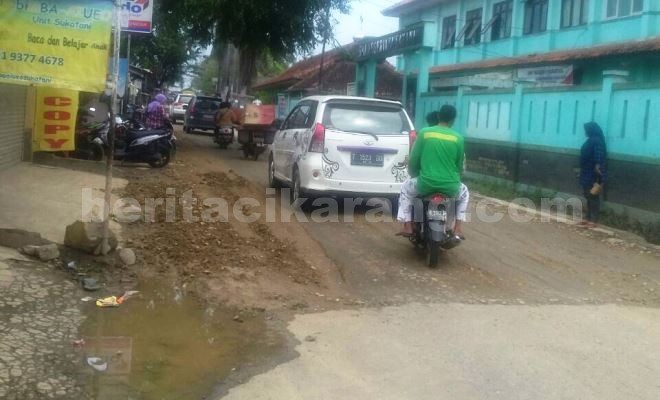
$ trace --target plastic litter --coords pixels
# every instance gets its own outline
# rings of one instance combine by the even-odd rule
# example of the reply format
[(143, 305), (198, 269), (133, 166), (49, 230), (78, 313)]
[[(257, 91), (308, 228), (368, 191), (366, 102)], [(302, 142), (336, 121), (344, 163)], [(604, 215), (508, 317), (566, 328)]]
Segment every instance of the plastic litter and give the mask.
[(99, 307), (115, 307), (119, 306), (120, 303), (117, 301), (117, 297), (115, 296), (110, 296), (108, 297), (96, 300), (96, 305)]
[(105, 298), (99, 299), (95, 302), (98, 307), (116, 307), (120, 305), (134, 295), (139, 293), (139, 291), (126, 291), (123, 295), (118, 297), (116, 296), (110, 296)]
[(117, 299), (118, 303), (121, 304), (127, 300), (134, 295), (139, 293), (139, 291), (132, 290), (130, 291), (125, 291), (124, 294)]
[(97, 371), (102, 372), (106, 371), (108, 366), (107, 362), (106, 362), (102, 359), (98, 357), (88, 357), (87, 360), (88, 365), (90, 366)]
[(66, 264), (66, 268), (70, 270), (75, 271), (77, 269), (77, 265), (75, 261), (71, 261), (67, 263)]
[(87, 296), (82, 298), (81, 297), (81, 301), (86, 302), (88, 302), (96, 299), (92, 298), (94, 297)]
[(81, 347), (85, 346), (85, 342), (86, 343), (84, 339), (77, 339), (79, 340), (75, 340), (71, 343), (76, 347)]

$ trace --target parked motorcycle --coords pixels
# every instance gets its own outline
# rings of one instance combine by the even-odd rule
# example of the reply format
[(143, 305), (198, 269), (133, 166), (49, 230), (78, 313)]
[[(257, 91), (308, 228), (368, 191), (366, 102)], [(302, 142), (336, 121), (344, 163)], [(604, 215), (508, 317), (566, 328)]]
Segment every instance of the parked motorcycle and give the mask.
[[(116, 160), (141, 163), (142, 162), (148, 163), (152, 168), (161, 168), (168, 164), (176, 152), (176, 138), (173, 133), (173, 127), (168, 120), (163, 129), (147, 129), (140, 121), (132, 120), (123, 120), (116, 116), (116, 133), (113, 158)], [(83, 155), (83, 159), (102, 160), (107, 152), (108, 146), (108, 134), (110, 127), (110, 121), (106, 120), (93, 126), (84, 128), (77, 132), (76, 147), (76, 153)]]
[(437, 266), (440, 252), (444, 250), (449, 250), (459, 245), (461, 241), (453, 232), (453, 228), (456, 216), (455, 199), (448, 198), (441, 194), (437, 193), (420, 199), (421, 203), (422, 216), (414, 215), (420, 208), (418, 203), (413, 209), (414, 232), (410, 239), (413, 244), (417, 247), (426, 251), (426, 265), (433, 268)]
[(175, 155), (176, 151), (176, 138), (174, 135), (174, 128), (169, 120), (165, 121), (165, 127), (160, 129), (146, 129), (137, 121), (132, 120), (123, 122), (117, 124), (117, 133), (115, 140), (114, 159), (123, 161), (134, 162), (145, 162), (154, 168), (161, 168), (167, 165)]

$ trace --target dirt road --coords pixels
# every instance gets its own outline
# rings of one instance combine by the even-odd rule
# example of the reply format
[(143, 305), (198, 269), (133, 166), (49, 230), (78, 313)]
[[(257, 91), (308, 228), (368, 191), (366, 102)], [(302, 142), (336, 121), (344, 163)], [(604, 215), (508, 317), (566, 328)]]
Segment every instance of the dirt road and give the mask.
[[(162, 222), (162, 212), (157, 215), (158, 223), (129, 225), (126, 234), (140, 244), (138, 250), (149, 270), (178, 274), (192, 287), (197, 287), (208, 299), (250, 309), (285, 310), (293, 319), (287, 325), (297, 357), (238, 386), (238, 381), (229, 382), (217, 392), (232, 398), (358, 398), (363, 399), (400, 398), (507, 398), (658, 398), (660, 389), (650, 376), (660, 373), (657, 309), (660, 304), (660, 264), (656, 249), (605, 232), (585, 231), (571, 225), (535, 219), (521, 224), (507, 217), (494, 224), (473, 220), (466, 228), (467, 241), (442, 257), (440, 268), (430, 270), (408, 242), (393, 235), (397, 228), (393, 222), (367, 223), (368, 208), (358, 208), (353, 222), (269, 222), (241, 223), (235, 216), (221, 223)], [(263, 213), (268, 199), (276, 203), (277, 194), (265, 194), (266, 162), (243, 160), (238, 149), (220, 150), (208, 136), (179, 134), (181, 145), (175, 164), (163, 171), (140, 171), (130, 178), (127, 193), (137, 197), (162, 196), (168, 186), (178, 194), (192, 188), (200, 201), (209, 197), (223, 197), (232, 204), (242, 196), (257, 199), (260, 204), (238, 207), (243, 217)], [(502, 205), (488, 204), (489, 212), (502, 211)], [(429, 384), (439, 374), (445, 377)], [(196, 204), (197, 214), (205, 210)]]
[[(660, 263), (657, 255), (647, 254), (644, 249), (607, 235), (555, 222), (534, 221), (523, 223), (515, 222), (507, 217), (497, 223), (486, 223), (475, 220), (466, 226), (467, 239), (462, 246), (444, 255), (439, 268), (433, 271), (425, 267), (422, 255), (416, 253), (406, 240), (393, 237), (397, 227), (392, 222), (370, 223), (364, 218), (365, 209), (357, 209), (354, 222), (300, 223), (305, 231), (319, 244), (338, 270), (344, 287), (355, 296), (367, 301), (390, 304), (414, 301), (454, 301), (472, 303), (531, 304), (591, 304), (614, 303), (655, 306), (660, 305)], [(185, 135), (181, 157), (186, 161), (191, 153), (200, 162), (231, 169), (264, 190), (267, 178), (265, 161), (244, 160), (237, 149), (224, 151), (213, 146), (209, 137)], [(492, 211), (502, 207), (492, 204)]]

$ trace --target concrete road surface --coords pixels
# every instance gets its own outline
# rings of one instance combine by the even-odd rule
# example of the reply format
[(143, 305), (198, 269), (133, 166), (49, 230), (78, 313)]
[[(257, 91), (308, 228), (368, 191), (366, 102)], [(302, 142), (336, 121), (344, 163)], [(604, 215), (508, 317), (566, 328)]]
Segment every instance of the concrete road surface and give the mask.
[(496, 399), (508, 400), (527, 399), (613, 399), (660, 399), (660, 310), (617, 306), (523, 306), (440, 304), (409, 304), (402, 306), (356, 311), (340, 311), (298, 316), (290, 325), (290, 330), (300, 342), (296, 349), (300, 356), (231, 390), (225, 400), (367, 399), (390, 400), (413, 399), (417, 400)]

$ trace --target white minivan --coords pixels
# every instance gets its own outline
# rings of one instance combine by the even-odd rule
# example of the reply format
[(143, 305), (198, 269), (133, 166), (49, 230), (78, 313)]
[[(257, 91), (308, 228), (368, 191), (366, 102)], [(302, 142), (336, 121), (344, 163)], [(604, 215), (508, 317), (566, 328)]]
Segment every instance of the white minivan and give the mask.
[(290, 113), (275, 135), (268, 163), (269, 184), (273, 187), (284, 185), (291, 186), (291, 201), (310, 196), (339, 196), (394, 197), (398, 195), (402, 184), (408, 177), (407, 164), (411, 137), (415, 135), (413, 124), (400, 102), (369, 98), (338, 96), (314, 96), (302, 99)]

